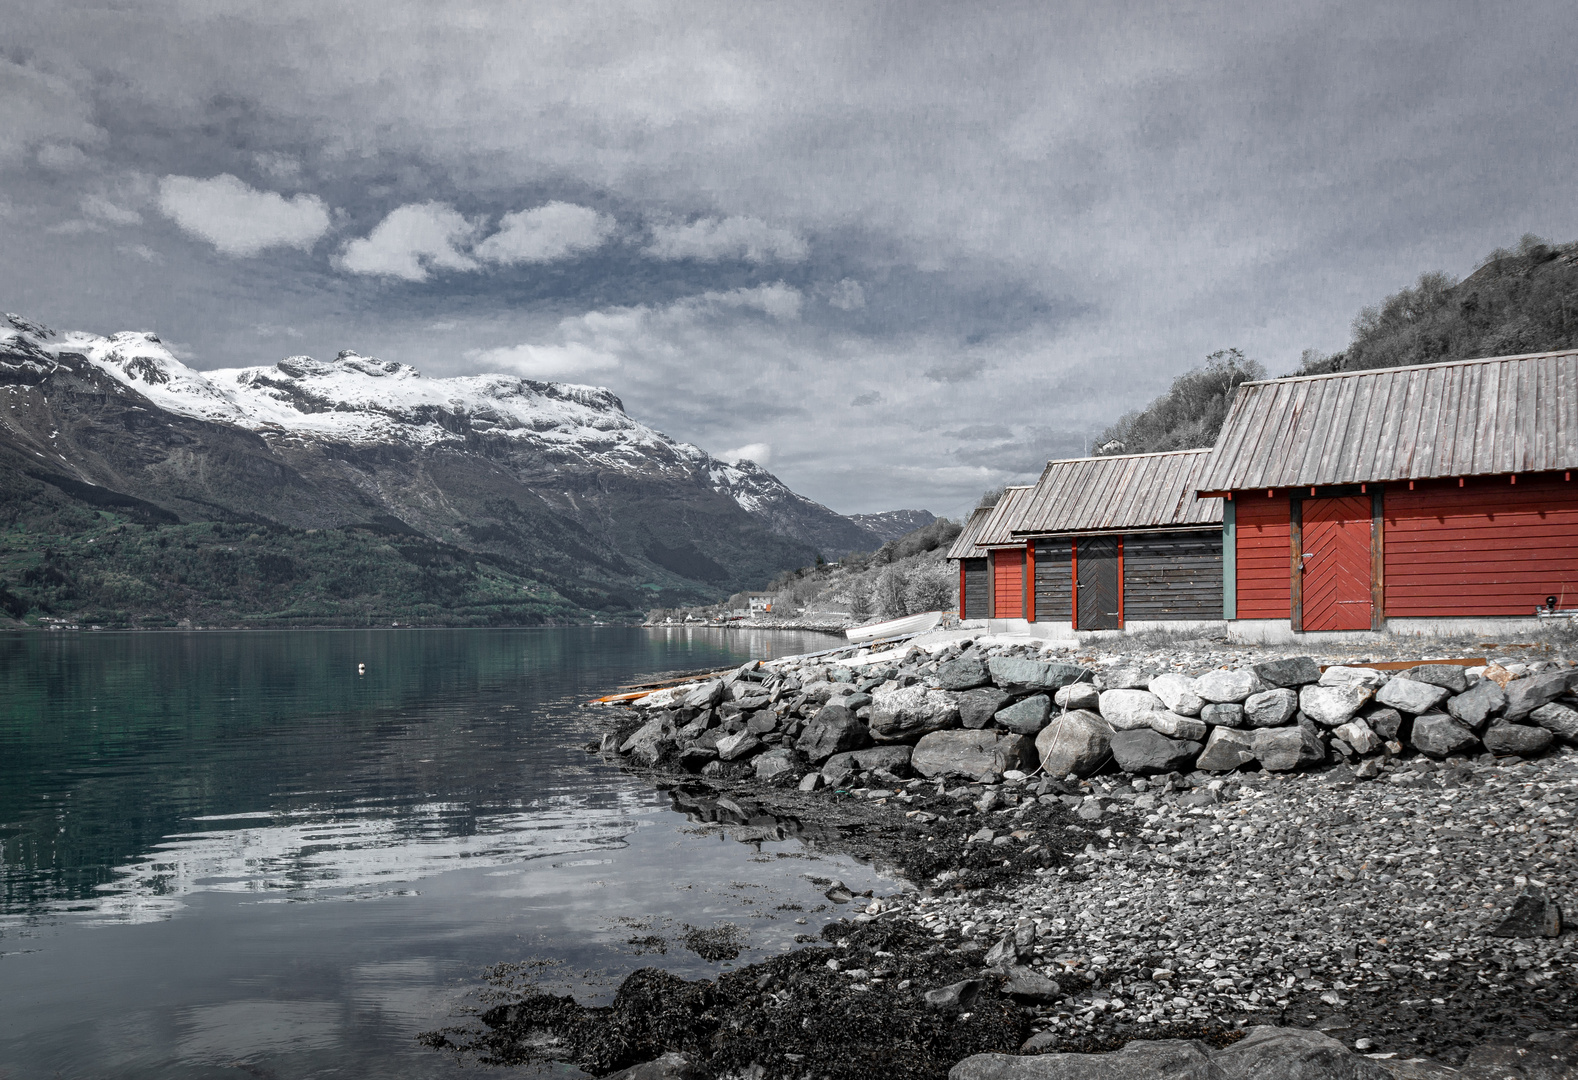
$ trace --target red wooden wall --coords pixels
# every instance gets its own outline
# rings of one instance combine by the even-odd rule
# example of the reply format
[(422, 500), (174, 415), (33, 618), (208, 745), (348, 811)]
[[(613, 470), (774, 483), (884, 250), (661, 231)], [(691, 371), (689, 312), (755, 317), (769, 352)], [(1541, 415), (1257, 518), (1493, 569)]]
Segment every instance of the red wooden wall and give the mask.
[(1263, 492), (1235, 492), (1237, 617), (1243, 619), (1285, 619), (1290, 617), (1290, 500), (1284, 493), (1268, 498)]
[(1023, 586), (1025, 563), (1025, 548), (996, 550), (991, 553), (994, 591), (994, 618), (1024, 618)]
[(1461, 489), (1456, 480), (1417, 482), (1413, 492), (1405, 484), (1387, 484), (1384, 497), (1385, 539), (1384, 557), (1385, 615), (1391, 617), (1529, 615), (1549, 594), (1561, 597), (1563, 606), (1578, 606), (1578, 480), (1566, 481), (1560, 473), (1546, 476), (1520, 476), (1514, 486), (1507, 477), (1466, 479)]

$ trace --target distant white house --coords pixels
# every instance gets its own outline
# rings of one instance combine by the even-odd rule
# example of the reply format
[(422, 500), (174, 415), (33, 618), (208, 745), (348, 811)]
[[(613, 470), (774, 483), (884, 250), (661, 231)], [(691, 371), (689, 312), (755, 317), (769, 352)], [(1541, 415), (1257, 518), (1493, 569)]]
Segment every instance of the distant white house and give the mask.
[(749, 592), (745, 594), (748, 602), (748, 613), (753, 617), (758, 615), (771, 613), (773, 606), (773, 594), (768, 592)]

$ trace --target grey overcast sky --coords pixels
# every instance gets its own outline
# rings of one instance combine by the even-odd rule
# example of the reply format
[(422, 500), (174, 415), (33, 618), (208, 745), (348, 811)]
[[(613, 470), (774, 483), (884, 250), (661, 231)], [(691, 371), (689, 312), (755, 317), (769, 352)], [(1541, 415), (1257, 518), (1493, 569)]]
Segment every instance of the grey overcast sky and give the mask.
[(1237, 346), (1278, 374), (1296, 367), (1301, 350), (1343, 348), (1354, 313), (1433, 268), (1463, 276), (1488, 252), (1531, 231), (1561, 242), (1578, 237), (1578, 80), (1571, 75), (1578, 5), (1561, 3), (1119, 3), (469, 2), (419, 0), (141, 0), (137, 3), (7, 2), (0, 42), (0, 305), (61, 329), (153, 329), (197, 368), (251, 365), (350, 348), (443, 375), (492, 370), (612, 387), (635, 417), (716, 453), (756, 457), (796, 489), (845, 513), (917, 506), (958, 517), (985, 487), (1032, 478), (1047, 457), (1081, 454), (1090, 436), (1217, 349)]

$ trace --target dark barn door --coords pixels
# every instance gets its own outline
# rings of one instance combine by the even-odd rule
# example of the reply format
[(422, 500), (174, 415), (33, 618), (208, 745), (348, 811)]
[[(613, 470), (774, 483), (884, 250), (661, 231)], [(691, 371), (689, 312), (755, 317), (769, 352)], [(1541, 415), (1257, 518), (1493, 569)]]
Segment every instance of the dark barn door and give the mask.
[(1119, 606), (1119, 547), (1117, 537), (1088, 537), (1077, 540), (1077, 610), (1076, 629), (1120, 629)]
[(1303, 629), (1309, 631), (1338, 630), (1369, 630), (1372, 625), (1372, 510), (1369, 496), (1307, 499), (1302, 502), (1302, 587)]
[(990, 598), (990, 587), (988, 561), (985, 557), (963, 559), (965, 597), (963, 605), (963, 617), (967, 619), (983, 619), (991, 617)]

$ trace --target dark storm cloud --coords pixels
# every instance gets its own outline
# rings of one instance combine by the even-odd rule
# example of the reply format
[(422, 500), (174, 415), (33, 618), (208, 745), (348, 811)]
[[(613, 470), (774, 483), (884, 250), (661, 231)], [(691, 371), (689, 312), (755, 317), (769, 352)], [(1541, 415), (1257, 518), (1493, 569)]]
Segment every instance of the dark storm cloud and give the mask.
[[(439, 375), (493, 365), (612, 385), (642, 420), (713, 449), (756, 446), (795, 487), (848, 512), (917, 504), (945, 512), (991, 485), (1032, 478), (1047, 454), (1081, 453), (1091, 436), (1214, 350), (1235, 345), (1280, 372), (1306, 348), (1339, 349), (1354, 311), (1433, 267), (1464, 274), (1477, 257), (1529, 230), (1567, 240), (1578, 234), (1571, 191), (1578, 93), (1566, 71), (1578, 16), (1570, 4), (1326, 4), (616, 5), (178, 0), (129, 6), (62, 1), (10, 13), (0, 63), (5, 305), (69, 327), (160, 329), (208, 366), (272, 362), (284, 351), (381, 353)], [(928, 433), (996, 430), (1013, 435), (934, 439)]]

